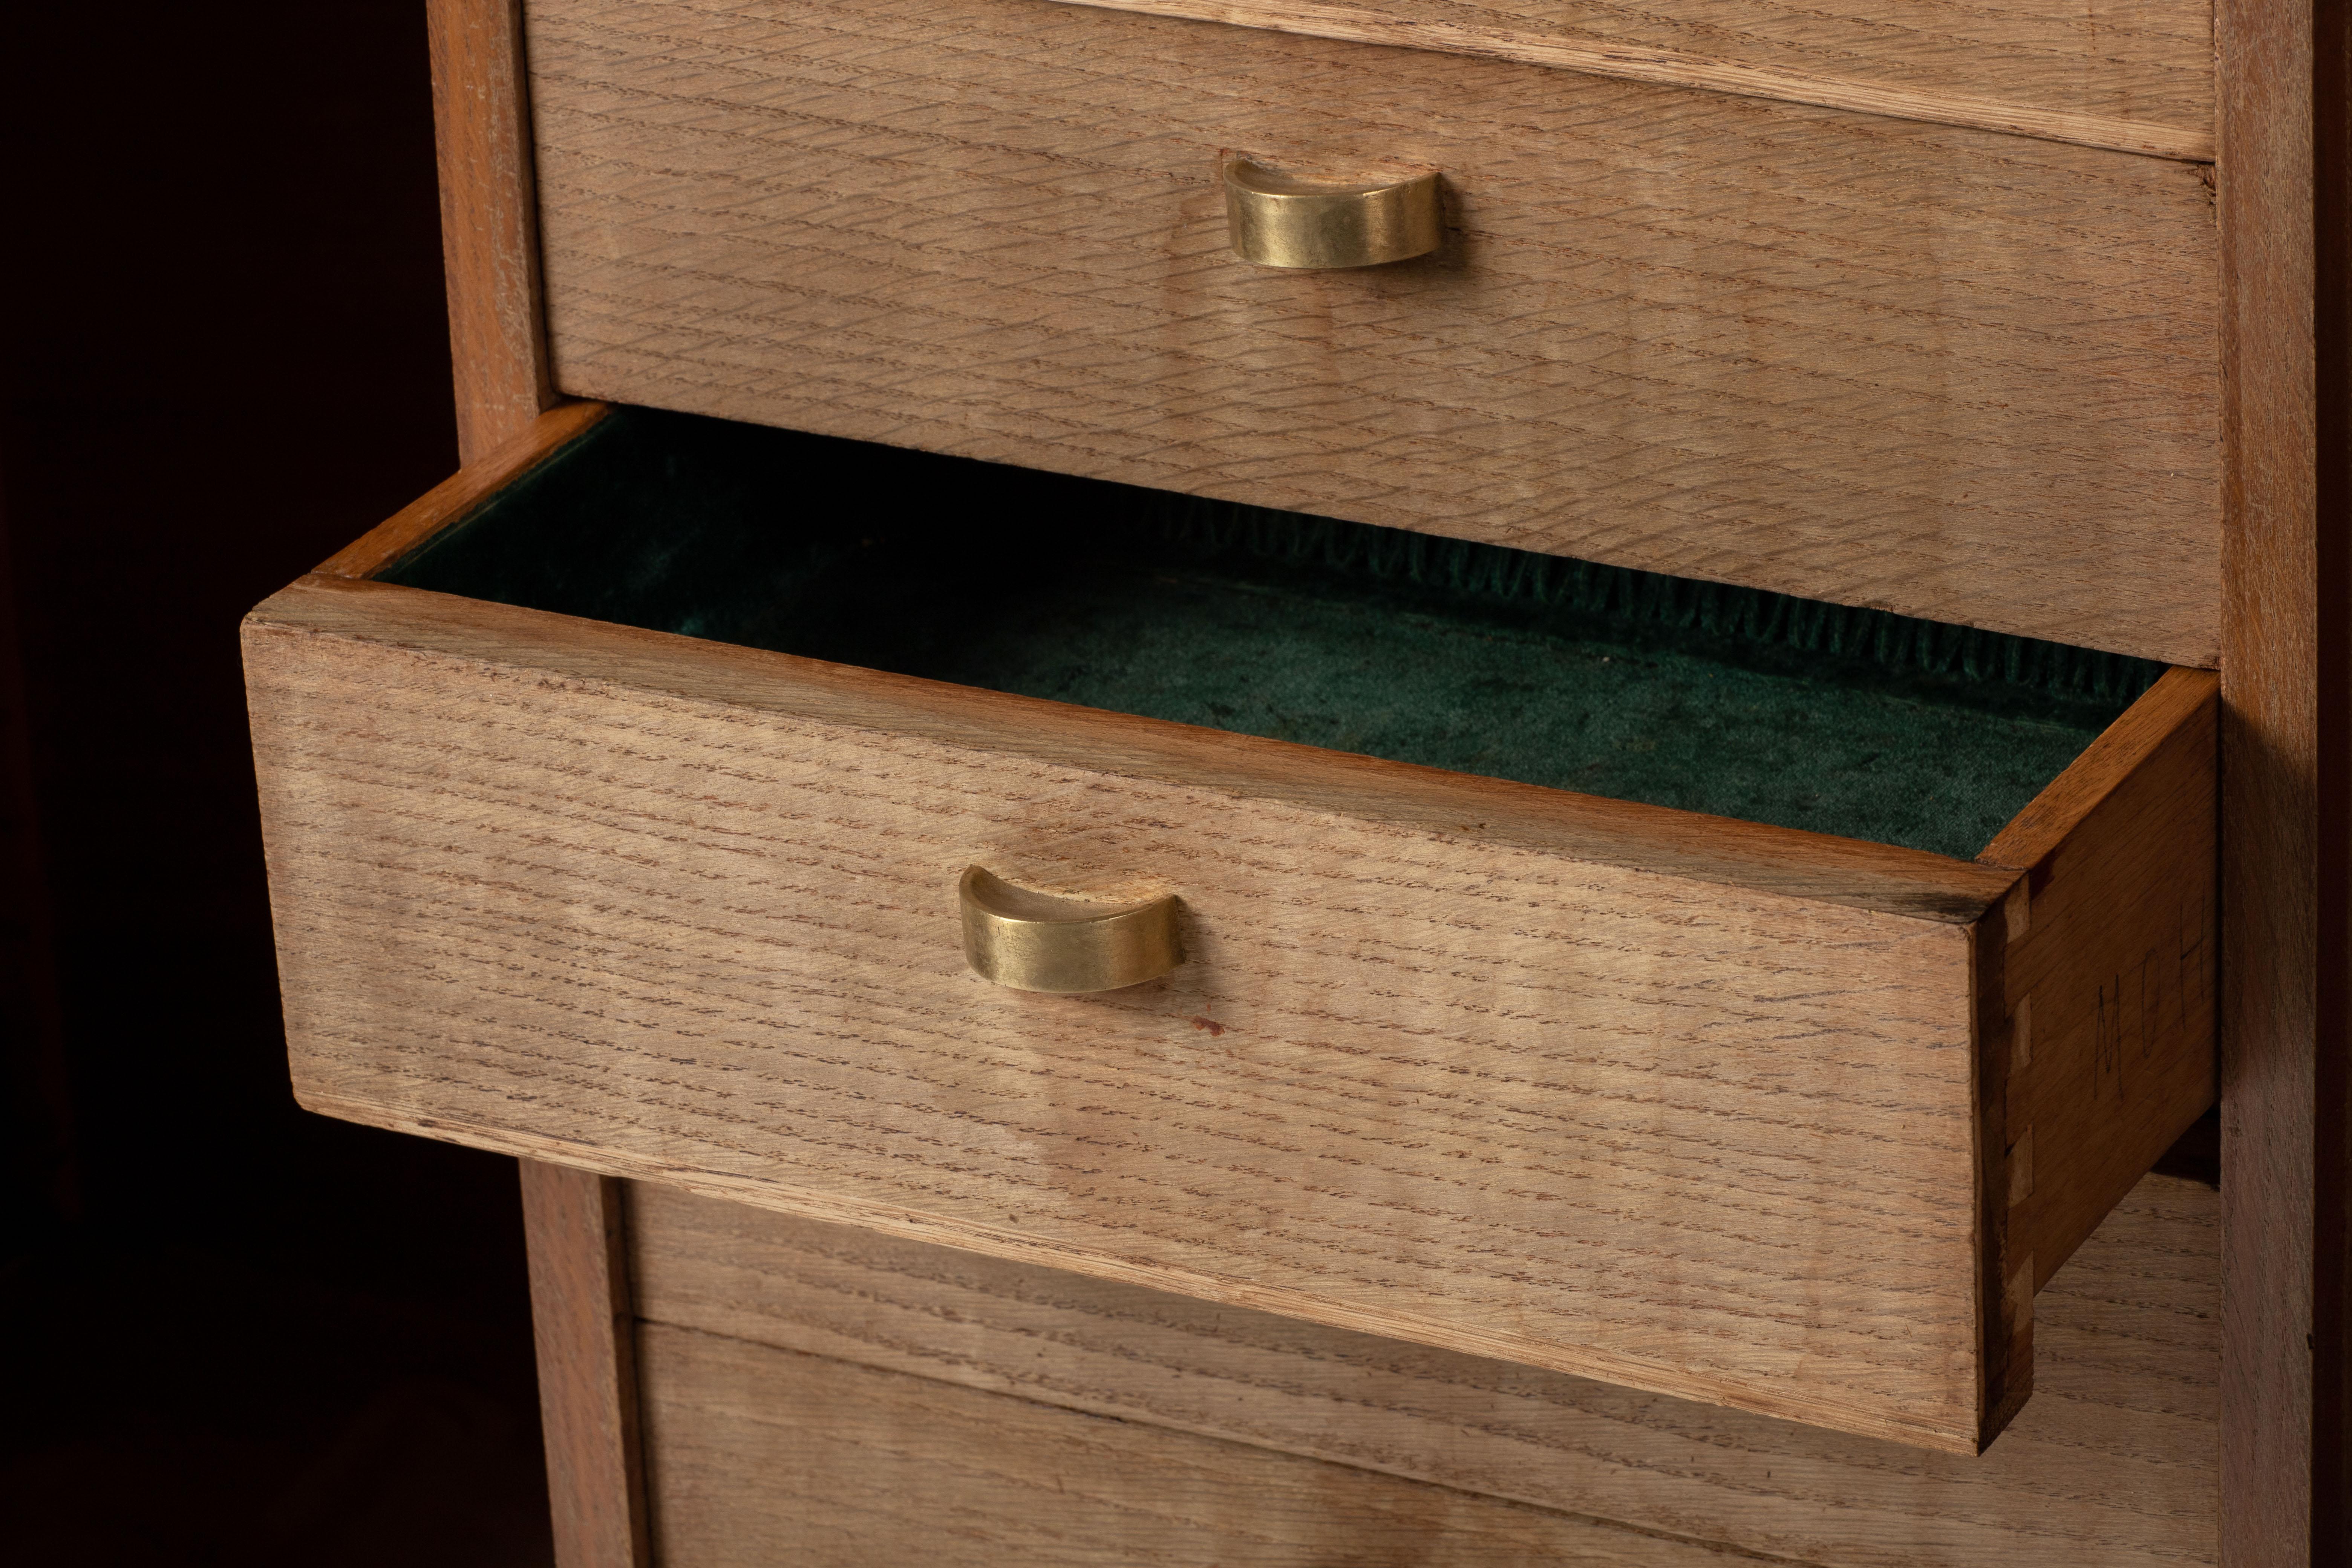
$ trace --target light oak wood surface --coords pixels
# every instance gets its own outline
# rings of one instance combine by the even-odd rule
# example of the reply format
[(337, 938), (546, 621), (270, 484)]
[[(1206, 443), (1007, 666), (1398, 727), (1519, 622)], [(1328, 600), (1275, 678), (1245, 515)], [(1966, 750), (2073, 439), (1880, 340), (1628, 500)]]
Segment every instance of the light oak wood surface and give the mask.
[[(1313, 1473), (1276, 1456), (1304, 1456), (1425, 1484), (1452, 1540), (1486, 1550), (1467, 1561), (1714, 1562), (1761, 1559), (1857, 1568), (2182, 1568), (2216, 1560), (2220, 1202), (2210, 1187), (2161, 1176), (2146, 1178), (2052, 1282), (2040, 1301), (2041, 1395), (1982, 1458), (1939, 1456), (1567, 1377), (632, 1184), (633, 1265), (652, 1374), (657, 1516), (676, 1563), (771, 1561), (851, 1538), (881, 1562), (949, 1523), (985, 1521), (1007, 1544), (994, 1556), (968, 1534), (938, 1544), (966, 1561), (1009, 1563), (1037, 1545), (1023, 1521), (1066, 1527), (1087, 1502), (1150, 1522), (1230, 1518), (1261, 1495), (1276, 1517)], [(1382, 1562), (1383, 1540), (1359, 1535), (1376, 1489), (1331, 1485), (1328, 1518), (1285, 1563)], [(1507, 1499), (1553, 1513), (1555, 1534), (1520, 1537), (1512, 1556), (1461, 1495)], [(1151, 1470), (1102, 1479), (1124, 1455), (1165, 1455), (1184, 1483), (1163, 1490)], [(1173, 1432), (1274, 1450), (1248, 1460), (1166, 1441)], [(1408, 1504), (1375, 1504), (1405, 1531), (1425, 1516)], [(1055, 1423), (1026, 1404), (1118, 1419)], [(1055, 1478), (1094, 1484), (1056, 1498)]]
[[(542, 0), (528, 18), (553, 375), (562, 390), (962, 454), (1758, 586), (2209, 667), (2217, 657), (2218, 416), (2214, 216), (2205, 170), (2157, 159), (1485, 59), (1021, 0), (815, 0), (789, 6), (704, 0)], [(1216, 165), (1228, 150), (1303, 172), (1439, 168), (1450, 184), (1454, 237), (1431, 258), (1360, 271), (1294, 274), (1244, 266), (1227, 252)]]
[(519, 1163), (556, 1568), (651, 1568), (635, 1359), (635, 1344), (620, 1184), (608, 1176), (526, 1159)]
[[(247, 663), (297, 1094), (328, 1112), (1343, 1324), (1936, 1446), (1975, 1449), (2023, 1395), (2008, 1366), (2032, 1292), (2009, 1262), (2004, 966), (2014, 945), (2036, 997), (2095, 983), (2083, 914), (2012, 897), (2018, 872), (920, 681), (394, 587), (319, 577), (278, 595), (248, 620)], [(989, 987), (962, 966), (952, 889), (975, 860), (1036, 889), (1111, 899), (1181, 892), (1191, 961), (1168, 980), (1099, 997), (1045, 997)], [(2142, 706), (2181, 710), (2116, 742), (2151, 756), (2210, 699), (2210, 677), (2184, 671)], [(2159, 808), (2127, 819), (2157, 848), (2110, 892), (2143, 903), (2175, 834)], [(2074, 790), (2073, 843), (2129, 790)], [(2161, 1063), (2209, 1058), (2188, 1026), (2152, 1037)], [(2122, 1137), (2074, 1151), (2102, 1181), (2131, 1149)], [(2053, 1235), (2096, 1221), (2053, 1184)], [(2006, 943), (2011, 903), (2032, 934)]]
[(1110, 9), (1270, 28), (1320, 37), (1462, 53), (1609, 76), (2005, 132), (2185, 160), (2211, 160), (2211, 6), (2195, 0), (2062, 10), (2041, 4), (1804, 6), (1754, 0), (1685, 0), (1662, 5), (1482, 3), (1478, 0), (1381, 0), (1370, 5), (1331, 5), (1305, 0), (1069, 0)]

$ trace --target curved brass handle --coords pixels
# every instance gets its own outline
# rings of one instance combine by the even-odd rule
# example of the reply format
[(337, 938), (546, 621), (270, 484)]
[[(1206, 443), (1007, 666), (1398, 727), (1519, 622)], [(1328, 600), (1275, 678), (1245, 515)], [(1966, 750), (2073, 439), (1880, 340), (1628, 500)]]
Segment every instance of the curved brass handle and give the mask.
[(1409, 258), (1438, 248), (1444, 238), (1438, 175), (1434, 173), (1380, 184), (1317, 180), (1282, 174), (1246, 159), (1234, 159), (1223, 168), (1232, 248), (1241, 258), (1262, 266), (1294, 268), (1331, 268), (1365, 267)]
[(959, 885), (964, 949), (971, 968), (988, 981), (1016, 989), (1059, 994), (1080, 994), (1119, 989), (1162, 976), (1183, 962), (1177, 929), (1175, 896), (1170, 895), (1139, 904), (1109, 907), (1016, 889), (979, 866), (964, 871)]

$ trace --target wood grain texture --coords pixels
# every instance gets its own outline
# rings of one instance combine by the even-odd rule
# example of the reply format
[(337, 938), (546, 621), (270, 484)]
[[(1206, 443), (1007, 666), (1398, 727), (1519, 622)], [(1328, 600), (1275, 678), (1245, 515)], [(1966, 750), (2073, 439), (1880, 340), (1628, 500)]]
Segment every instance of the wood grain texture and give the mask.
[(1582, 1564), (1593, 1568), (1721, 1568), (1721, 1553), (1466, 1492), (734, 1340), (647, 1324), (641, 1336), (654, 1445), (660, 1558), (667, 1568), (762, 1568), (780, 1563), (857, 1568), (902, 1563), (1030, 1568), (1030, 1564), (1300, 1568), (1338, 1562), (1367, 1568), (1477, 1568), (1503, 1562)]
[[(2200, 170), (2147, 158), (1479, 59), (1016, 0), (545, 0), (530, 8), (530, 52), (555, 380), (566, 391), (1024, 464), (1756, 586), (2209, 667), (2216, 659), (2218, 412), (2213, 214)], [(1247, 268), (1226, 251), (1215, 166), (1228, 149), (1289, 169), (1442, 168), (1455, 202), (1454, 238), (1432, 258), (1362, 271), (1297, 274)]]
[(651, 1568), (640, 1436), (634, 1330), (620, 1185), (608, 1177), (524, 1158), (520, 1163), (551, 1518), (557, 1568)]
[(2231, 0), (2218, 8), (2224, 368), (2223, 882), (2222, 1158), (2224, 1203), (2223, 1559), (2234, 1568), (2300, 1568), (2352, 1558), (2352, 1455), (2344, 1221), (2352, 1108), (2347, 1097), (2352, 877), (2347, 709), (2352, 709), (2352, 572), (2346, 456), (2352, 448), (2352, 344), (2347, 344), (2347, 222), (2344, 7), (2294, 0)]
[[(1943, 913), (1902, 915), (1585, 861), (1483, 827), (1486, 800), (1572, 818), (1581, 798), (370, 584), (316, 579), (256, 612), (247, 647), (294, 1076), (303, 1103), (334, 1113), (1388, 1333), (1929, 1443), (1974, 1448), (1980, 1437), (1971, 930)], [(1028, 886), (1084, 895), (1181, 891), (1191, 961), (1168, 980), (1101, 997), (1045, 997), (989, 987), (962, 967), (952, 889), (974, 860)], [(1878, 857), (2003, 897), (2015, 875), (1890, 849)], [(1690, 818), (1693, 829), (1839, 852), (1836, 841)], [(1456, 814), (1450, 828), (1418, 821), (1412, 791), (1436, 785)], [(1151, 776), (1154, 746), (1208, 764), (1188, 782)], [(935, 701), (965, 733), (997, 729), (988, 750), (922, 719)]]
[(514, 437), (554, 401), (546, 354), (527, 87), (522, 61), (521, 0), (427, 0), (444, 247), (460, 452), (469, 461)]
[(596, 425), (610, 412), (607, 405), (590, 402), (563, 404), (538, 416), (519, 433), (467, 463), (457, 473), (331, 557), (317, 570), (325, 575), (357, 579), (371, 577), (391, 567), (449, 527), (468, 516), (493, 494), (529, 473)]
[[(1353, 42), (1433, 49), (1620, 78), (1982, 129), (2166, 157), (2211, 161), (2210, 6), (2195, 3), (2135, 6), (2123, 15), (2032, 7), (1882, 6), (1846, 12), (1711, 0), (1682, 7), (1484, 4), (1461, 0), (1385, 0), (1370, 5), (1332, 5), (1304, 0), (1067, 0), (1109, 9), (1268, 28)], [(2126, 40), (2123, 54), (2109, 52), (2118, 34)]]
[(2217, 677), (2204, 670), (2169, 669), (1998, 835), (1978, 860), (2025, 873), (1993, 919), (1973, 927), (1979, 991), (1977, 1186), (1984, 1248), (1979, 1279), (1987, 1336), (1980, 1405), (1990, 1439), (2032, 1394), (2034, 1295), (2127, 1191), (2213, 1102), (2215, 1069)]
[[(851, 1362), (1138, 1424), (1229, 1439), (1627, 1525), (1617, 1561), (1640, 1562), (1660, 1539), (1716, 1543), (1742, 1554), (1850, 1568), (2176, 1568), (2216, 1561), (2219, 1195), (2192, 1182), (2145, 1179), (2049, 1285), (2039, 1303), (2040, 1395), (1982, 1458), (1939, 1456), (1545, 1373), (632, 1184), (631, 1231), (640, 1311), (683, 1344), (713, 1335)], [(671, 1401), (656, 1446), (691, 1445), (695, 1459), (667, 1459), (694, 1507), (739, 1424), (788, 1418), (739, 1397), (707, 1415)], [(927, 1494), (883, 1496), (847, 1531), (894, 1531)], [(942, 1456), (962, 1474), (999, 1459), (994, 1446)], [(1354, 1561), (1337, 1551), (1298, 1562)]]

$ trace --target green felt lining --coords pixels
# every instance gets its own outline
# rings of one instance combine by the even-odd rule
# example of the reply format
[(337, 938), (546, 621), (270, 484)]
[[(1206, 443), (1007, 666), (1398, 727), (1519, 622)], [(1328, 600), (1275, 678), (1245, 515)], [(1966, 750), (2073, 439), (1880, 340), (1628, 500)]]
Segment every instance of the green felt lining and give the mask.
[(2148, 662), (1862, 610), (1489, 546), (679, 415), (625, 409), (384, 575), (414, 586), (1462, 771), (1971, 857), (2161, 672)]

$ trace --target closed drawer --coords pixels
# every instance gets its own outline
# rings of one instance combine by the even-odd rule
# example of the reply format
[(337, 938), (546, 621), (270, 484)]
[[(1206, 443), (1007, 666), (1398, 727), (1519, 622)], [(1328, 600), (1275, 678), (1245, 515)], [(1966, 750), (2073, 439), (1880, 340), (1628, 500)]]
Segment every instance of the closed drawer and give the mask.
[[(1727, 1549), (1831, 1568), (2172, 1568), (2217, 1559), (2220, 1377), (2219, 1194), (2195, 1181), (2147, 1176), (2051, 1282), (2038, 1302), (2041, 1394), (1986, 1456), (1937, 1456), (1547, 1373), (635, 1185), (627, 1216), (658, 1561), (684, 1568), (785, 1542), (815, 1556), (843, 1539), (883, 1558), (877, 1535), (907, 1533), (951, 1556), (978, 1536), (1015, 1562), (1092, 1535), (1104, 1560), (1131, 1563), (1152, 1526), (1202, 1543), (1161, 1560), (1311, 1564), (1438, 1562), (1449, 1542), (1472, 1562), (1722, 1564)], [(1384, 1473), (1330, 1476), (1304, 1542), (1250, 1546), (1219, 1529), (1279, 1529), (1279, 1498), (1302, 1478), (1301, 1456)], [(1513, 1552), (1494, 1539), (1482, 1495), (1553, 1511), (1550, 1539)], [(1349, 1492), (1392, 1498), (1399, 1512), (1346, 1508)], [(1414, 1531), (1412, 1514), (1438, 1514), (1442, 1528)]]
[[(530, 0), (526, 13), (551, 374), (563, 392), (920, 447), (1790, 593), (2192, 665), (2216, 662), (2219, 595), (2219, 284), (2210, 167), (2193, 161), (1481, 58), (1024, 0)], [(1947, 97), (2109, 114), (2134, 104), (2183, 135), (2203, 116), (2202, 6), (2132, 6), (2106, 42), (2002, 30), (2000, 6), (1909, 26), (1683, 6), (1698, 34), (1749, 40), (1751, 61), (1796, 70), (1783, 48)], [(1218, 163), (1234, 152), (1300, 174), (1442, 171), (1451, 200), (1449, 241), (1433, 255), (1374, 268), (1297, 273), (1248, 267), (1228, 250)], [(1214, 6), (1219, 15), (1381, 18), (1422, 39), (1547, 27), (1499, 5), (1433, 16), (1403, 1), (1375, 7)]]
[[(2174, 668), (2126, 706), (2127, 662), (1958, 632), (1297, 519), (1168, 513), (1141, 494), (702, 420), (570, 406), (257, 610), (247, 624), (247, 670), (295, 1085), (313, 1110), (1057, 1267), (1909, 1442), (1974, 1452), (2029, 1390), (2032, 1293), (2211, 1097), (2214, 678)], [(985, 984), (961, 958), (954, 889), (971, 864), (1048, 893), (1181, 898), (1187, 962), (1163, 979), (1103, 995), (1045, 996)], [(1096, 702), (1091, 708), (838, 662), (845, 657)], [(1544, 786), (1580, 781), (1713, 807), (1717, 816)], [(805, 658), (644, 626), (803, 648)]]

